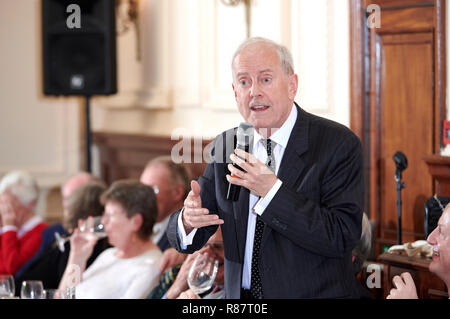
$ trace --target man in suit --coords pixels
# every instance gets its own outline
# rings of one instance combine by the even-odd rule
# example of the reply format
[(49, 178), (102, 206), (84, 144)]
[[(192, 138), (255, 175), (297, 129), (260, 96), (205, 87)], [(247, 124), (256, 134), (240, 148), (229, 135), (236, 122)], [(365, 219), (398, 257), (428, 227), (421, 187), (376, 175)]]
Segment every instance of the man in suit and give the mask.
[(160, 265), (162, 273), (185, 259), (187, 255), (178, 253), (175, 249), (171, 248), (166, 232), (170, 214), (183, 206), (183, 202), (189, 191), (191, 176), (190, 172), (186, 165), (180, 163), (178, 164), (172, 161), (170, 156), (159, 156), (149, 161), (140, 176), (140, 182), (153, 188), (157, 197), (158, 214), (156, 222), (153, 228), (153, 232), (152, 239), (164, 254)]
[[(172, 245), (182, 252), (191, 253), (201, 248), (220, 225), (224, 240), (225, 262), (225, 289), (227, 298), (353, 298), (356, 282), (352, 267), (352, 250), (360, 240), (364, 193), (362, 152), (360, 140), (347, 128), (337, 123), (309, 114), (294, 103), (299, 79), (293, 70), (292, 56), (286, 48), (264, 38), (250, 38), (240, 46), (232, 59), (233, 87), (238, 109), (245, 121), (254, 125), (255, 133), (250, 154), (233, 147), (236, 129), (224, 132), (215, 139), (211, 154), (211, 160), (198, 182), (191, 181), (191, 190), (184, 202), (184, 208), (171, 215), (169, 223), (168, 236)], [(242, 186), (237, 202), (226, 200), (228, 183)], [(231, 160), (245, 170), (241, 172), (230, 164)]]

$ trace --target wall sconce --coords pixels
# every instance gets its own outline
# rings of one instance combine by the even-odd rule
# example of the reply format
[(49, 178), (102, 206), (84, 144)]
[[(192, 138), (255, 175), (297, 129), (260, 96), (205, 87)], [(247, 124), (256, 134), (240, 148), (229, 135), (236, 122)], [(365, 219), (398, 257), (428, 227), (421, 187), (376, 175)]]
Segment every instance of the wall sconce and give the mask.
[(245, 4), (246, 16), (247, 36), (247, 38), (249, 38), (251, 34), (251, 0), (221, 0), (222, 3), (227, 6), (237, 6), (241, 3)]
[(123, 35), (131, 28), (129, 27), (134, 26), (135, 30), (136, 40), (136, 58), (139, 62), (141, 59), (141, 53), (140, 33), (139, 18), (139, 0), (116, 0), (116, 6), (117, 28), (117, 35)]

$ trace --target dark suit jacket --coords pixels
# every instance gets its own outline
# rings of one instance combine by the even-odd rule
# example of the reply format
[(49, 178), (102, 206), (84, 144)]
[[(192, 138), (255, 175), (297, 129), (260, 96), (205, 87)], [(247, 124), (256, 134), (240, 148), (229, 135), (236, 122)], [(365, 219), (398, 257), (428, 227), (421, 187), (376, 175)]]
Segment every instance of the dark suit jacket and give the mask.
[(48, 227), (42, 232), (41, 239), (41, 244), (38, 251), (34, 255), (31, 259), (26, 262), (15, 274), (16, 277), (21, 277), (23, 273), (25, 273), (28, 269), (47, 249), (49, 247), (55, 242), (55, 233), (58, 232), (62, 236), (67, 235), (67, 231), (64, 228), (59, 222)]
[(168, 240), (167, 235), (167, 229), (166, 231), (160, 239), (157, 244), (160, 250), (163, 252), (167, 249), (171, 247), (171, 246)]
[[(260, 251), (259, 269), (265, 298), (355, 298), (355, 279), (352, 267), (351, 252), (360, 239), (364, 192), (362, 147), (359, 138), (343, 125), (308, 113), (297, 106), (298, 116), (283, 156), (278, 175), (283, 184), (262, 215), (265, 225)], [(225, 255), (225, 289), (227, 298), (240, 298), (240, 293), (249, 208), (249, 190), (242, 188), (238, 202), (227, 201), (226, 196), (228, 183), (225, 176), (228, 172), (229, 155), (234, 149), (234, 138), (236, 128), (223, 133), (216, 138), (211, 154), (212, 160), (200, 179), (202, 206), (219, 215), (224, 221), (222, 227)], [(201, 248), (216, 230), (217, 225), (198, 229), (193, 242), (184, 252), (191, 253)], [(178, 211), (171, 215), (168, 230), (168, 236), (172, 246), (181, 251), (177, 234)]]

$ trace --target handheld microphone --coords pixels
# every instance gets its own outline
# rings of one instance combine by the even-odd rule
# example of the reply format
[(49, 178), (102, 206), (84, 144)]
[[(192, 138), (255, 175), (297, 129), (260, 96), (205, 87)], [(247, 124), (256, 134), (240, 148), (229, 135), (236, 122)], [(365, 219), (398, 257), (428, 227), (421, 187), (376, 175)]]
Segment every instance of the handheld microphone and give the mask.
[(402, 179), (401, 178), (402, 171), (406, 169), (408, 165), (407, 161), (407, 157), (400, 151), (397, 151), (394, 155), (393, 157), (396, 167), (395, 179), (398, 180)]
[[(250, 146), (253, 142), (254, 128), (252, 124), (243, 122), (239, 126), (237, 130), (236, 139), (236, 148), (243, 150), (246, 152), (250, 152)], [(227, 200), (238, 201), (240, 192), (241, 186), (229, 183), (228, 187), (227, 196)], [(241, 167), (234, 163), (232, 165), (242, 171), (245, 171)]]

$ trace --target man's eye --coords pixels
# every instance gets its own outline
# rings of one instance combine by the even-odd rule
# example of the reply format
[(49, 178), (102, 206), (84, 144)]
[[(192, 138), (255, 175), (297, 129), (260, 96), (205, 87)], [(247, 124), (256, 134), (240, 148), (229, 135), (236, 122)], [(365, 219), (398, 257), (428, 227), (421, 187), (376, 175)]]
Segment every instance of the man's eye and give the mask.
[(241, 85), (245, 86), (246, 84), (247, 86), (247, 81), (246, 80), (242, 80), (240, 81)]
[(270, 82), (271, 79), (267, 77), (262, 80), (266, 83)]

